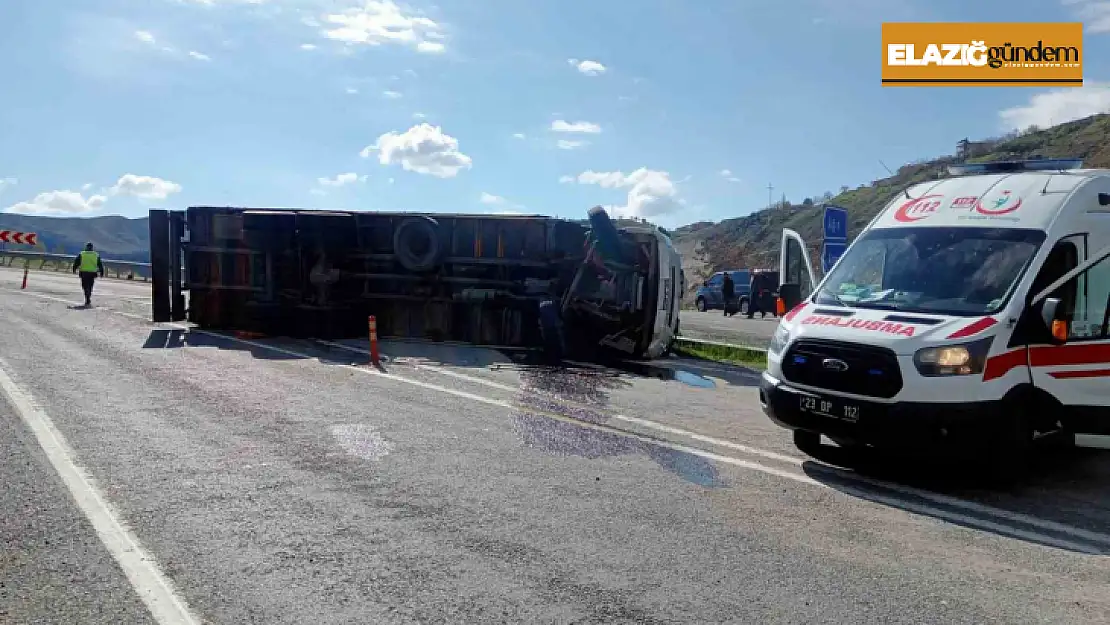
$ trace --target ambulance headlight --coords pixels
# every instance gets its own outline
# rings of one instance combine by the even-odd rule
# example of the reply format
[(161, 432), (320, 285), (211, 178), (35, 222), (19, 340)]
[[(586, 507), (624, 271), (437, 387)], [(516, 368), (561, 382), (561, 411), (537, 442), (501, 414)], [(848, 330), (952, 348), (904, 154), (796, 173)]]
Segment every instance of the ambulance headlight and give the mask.
[(923, 348), (914, 354), (914, 364), (921, 375), (929, 377), (969, 375), (982, 374), (993, 336), (973, 342), (953, 345)]
[(781, 321), (772, 337), (771, 341), (768, 347), (768, 351), (776, 355), (782, 352), (788, 342), (789, 336), (789, 331)]

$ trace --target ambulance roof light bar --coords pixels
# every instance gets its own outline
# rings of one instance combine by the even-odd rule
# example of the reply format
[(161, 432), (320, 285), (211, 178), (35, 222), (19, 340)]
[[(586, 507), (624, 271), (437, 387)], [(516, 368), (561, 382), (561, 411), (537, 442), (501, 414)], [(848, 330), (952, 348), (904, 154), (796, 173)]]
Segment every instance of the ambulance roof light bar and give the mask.
[(953, 176), (1001, 173), (1009, 173), (1027, 171), (1042, 171), (1061, 172), (1083, 168), (1083, 160), (1076, 158), (1062, 158), (1058, 159), (1041, 159), (1018, 161), (1003, 161), (980, 163), (968, 163), (948, 165), (948, 173)]

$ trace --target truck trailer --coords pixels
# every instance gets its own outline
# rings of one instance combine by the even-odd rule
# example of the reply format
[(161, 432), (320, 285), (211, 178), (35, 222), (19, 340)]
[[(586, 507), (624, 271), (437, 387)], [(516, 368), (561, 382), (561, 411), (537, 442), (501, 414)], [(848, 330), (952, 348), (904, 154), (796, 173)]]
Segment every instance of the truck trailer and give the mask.
[(667, 354), (678, 330), (679, 297), (684, 286), (680, 258), (665, 232), (642, 222), (619, 227), (600, 206), (590, 210), (585, 221), (540, 216), (344, 211), (197, 206), (181, 210), (154, 209), (149, 212), (153, 321), (187, 321), (201, 328), (303, 338), (332, 339), (366, 337), (368, 316), (375, 316), (379, 337), (463, 342), (481, 346), (534, 348), (556, 358), (588, 358), (609, 353), (647, 360)]

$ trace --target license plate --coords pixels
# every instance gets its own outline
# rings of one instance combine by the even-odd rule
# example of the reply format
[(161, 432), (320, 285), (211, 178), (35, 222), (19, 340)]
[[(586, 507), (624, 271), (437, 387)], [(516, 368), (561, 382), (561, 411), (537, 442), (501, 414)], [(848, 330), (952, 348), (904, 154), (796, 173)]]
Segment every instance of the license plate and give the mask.
[(803, 395), (799, 395), (799, 408), (801, 412), (840, 420), (852, 423), (859, 421), (860, 409), (858, 405), (836, 399)]

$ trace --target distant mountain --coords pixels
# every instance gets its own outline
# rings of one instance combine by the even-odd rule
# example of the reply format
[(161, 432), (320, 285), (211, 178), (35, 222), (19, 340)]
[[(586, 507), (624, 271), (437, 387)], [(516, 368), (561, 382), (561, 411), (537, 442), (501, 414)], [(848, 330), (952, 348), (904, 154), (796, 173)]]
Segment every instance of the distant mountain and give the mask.
[[(90, 240), (105, 258), (138, 262), (149, 262), (149, 236), (148, 221), (146, 217), (134, 219), (117, 216), (82, 218), (37, 217), (6, 213), (0, 213), (0, 230), (11, 230), (39, 233), (38, 251), (54, 253), (77, 254)], [(10, 244), (6, 244), (7, 249), (18, 250), (32, 248)]]

